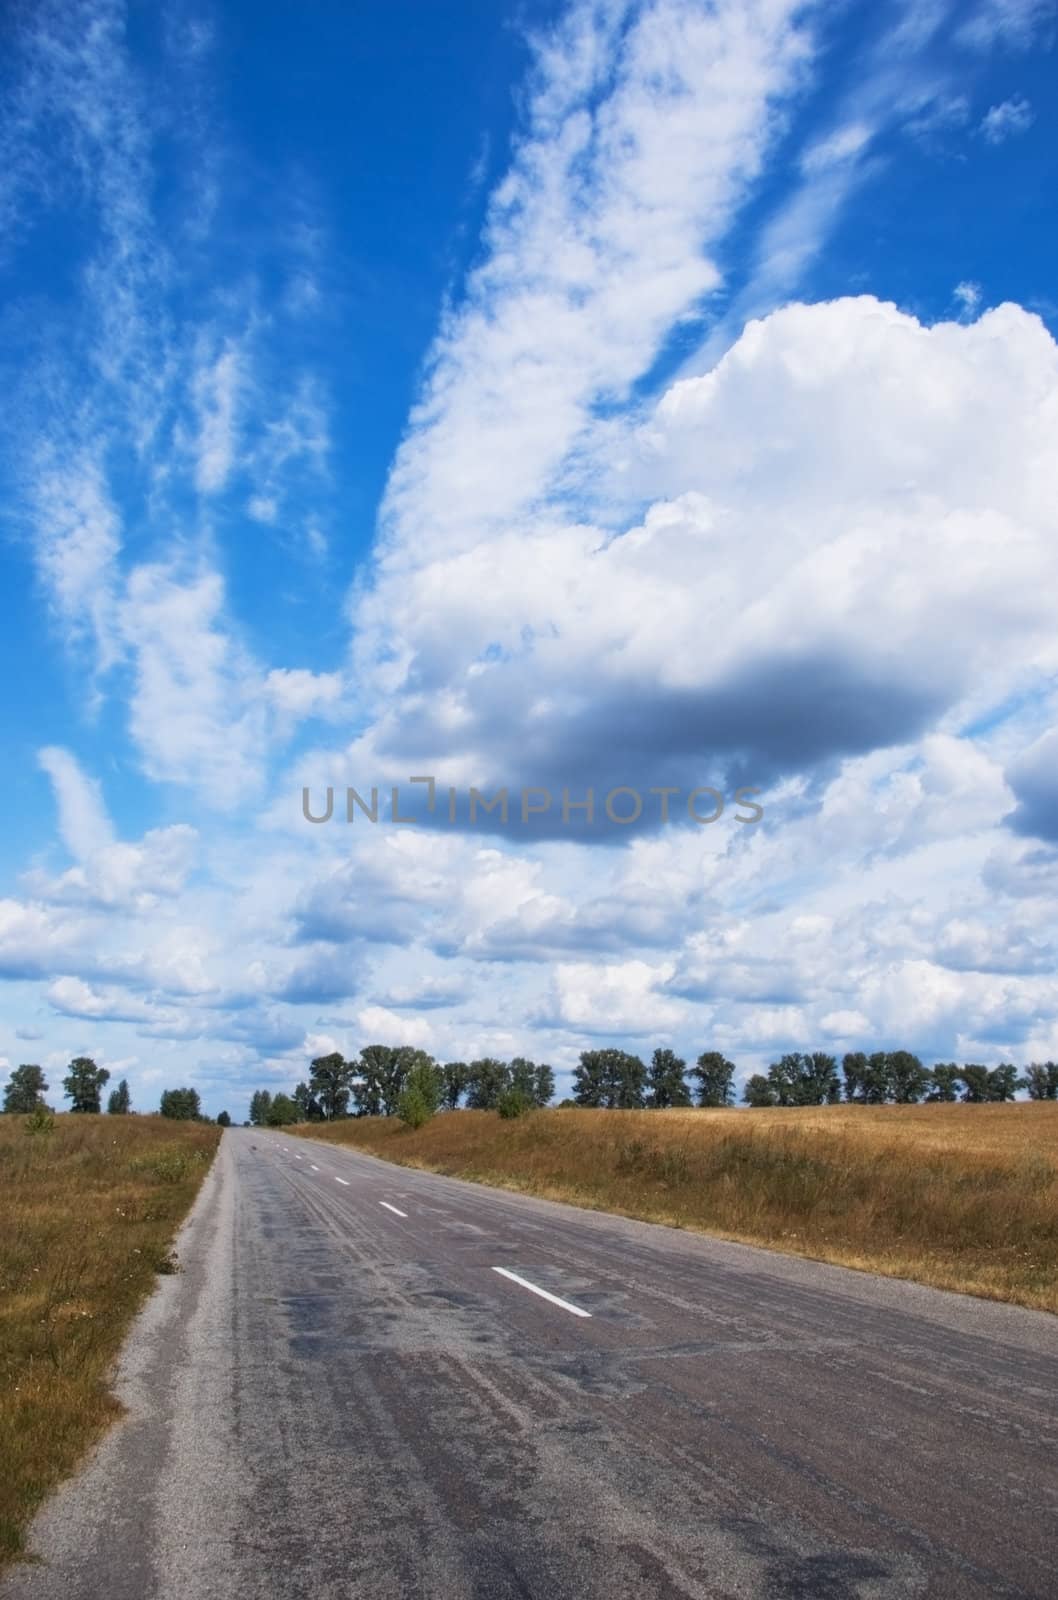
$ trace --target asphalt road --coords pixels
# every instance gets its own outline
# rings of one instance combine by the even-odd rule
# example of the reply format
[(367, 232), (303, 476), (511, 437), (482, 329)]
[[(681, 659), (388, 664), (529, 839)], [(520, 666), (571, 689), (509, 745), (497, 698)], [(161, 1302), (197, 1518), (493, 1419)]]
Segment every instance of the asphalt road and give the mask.
[(44, 1563), (14, 1569), (0, 1585), (2, 1600), (247, 1600), (251, 1597), (602, 1600), (711, 1596), (823, 1600), (1055, 1596), (1058, 1592), (1058, 1319), (404, 1170), (328, 1146), (250, 1130), (230, 1131), (179, 1244), (182, 1274), (162, 1281), (125, 1349), (118, 1384), (130, 1413), (36, 1522), (32, 1540)]

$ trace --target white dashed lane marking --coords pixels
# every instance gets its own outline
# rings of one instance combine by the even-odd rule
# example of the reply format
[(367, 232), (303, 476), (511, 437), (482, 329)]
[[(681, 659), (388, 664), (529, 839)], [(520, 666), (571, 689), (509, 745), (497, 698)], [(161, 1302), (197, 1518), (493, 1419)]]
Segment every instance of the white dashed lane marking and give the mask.
[(575, 1316), (582, 1318), (591, 1318), (591, 1313), (557, 1296), (513, 1272), (502, 1267), (494, 1266), (492, 1270), (529, 1291)]

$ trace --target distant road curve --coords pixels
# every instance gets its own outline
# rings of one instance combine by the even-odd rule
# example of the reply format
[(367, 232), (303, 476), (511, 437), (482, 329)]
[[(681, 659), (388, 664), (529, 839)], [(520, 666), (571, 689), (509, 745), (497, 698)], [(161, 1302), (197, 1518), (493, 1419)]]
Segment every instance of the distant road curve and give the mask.
[(178, 1247), (184, 1271), (161, 1283), (122, 1356), (119, 1388), (130, 1414), (36, 1521), (30, 1542), (44, 1564), (12, 1568), (0, 1585), (1, 1600), (448, 1600), (649, 1600), (653, 1597), (754, 1597), (814, 1600), (1053, 1600), (1058, 1588), (1058, 1319), (386, 1165), (350, 1150), (249, 1130), (230, 1131)]

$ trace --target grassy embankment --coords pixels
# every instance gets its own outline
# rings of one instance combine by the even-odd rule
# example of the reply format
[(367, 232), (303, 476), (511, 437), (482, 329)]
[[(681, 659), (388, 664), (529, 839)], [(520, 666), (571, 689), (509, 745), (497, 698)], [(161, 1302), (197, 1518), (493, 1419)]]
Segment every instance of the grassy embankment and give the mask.
[(415, 1133), (395, 1119), (354, 1119), (287, 1130), (350, 1145), (395, 1162), (624, 1215), (691, 1229), (839, 1264), (1058, 1312), (1058, 1103), (1039, 1103), (655, 1112), (548, 1110), (509, 1122), (484, 1111), (441, 1114)]
[(209, 1166), (219, 1138), (218, 1128), (151, 1117), (58, 1116), (51, 1132), (27, 1133), (23, 1116), (0, 1115), (0, 1465), (0, 1564), (20, 1552), (25, 1525), (47, 1493), (76, 1466), (87, 1447), (121, 1410), (108, 1388), (108, 1373), (129, 1324), (160, 1272), (173, 1271), (170, 1243)]

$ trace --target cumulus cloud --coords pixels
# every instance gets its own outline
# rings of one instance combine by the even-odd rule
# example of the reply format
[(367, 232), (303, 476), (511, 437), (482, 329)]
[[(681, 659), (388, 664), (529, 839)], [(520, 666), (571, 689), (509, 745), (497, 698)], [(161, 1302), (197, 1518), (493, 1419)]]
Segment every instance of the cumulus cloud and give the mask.
[(1009, 819), (1010, 826), (1017, 832), (1031, 835), (1058, 844), (1058, 730), (1051, 729), (1026, 749), (1013, 766), (1009, 774), (1009, 780), (1018, 803)]
[(419, 1017), (403, 1017), (383, 1005), (366, 1006), (357, 1014), (356, 1023), (362, 1042), (383, 1041), (393, 1045), (429, 1048), (432, 1041), (432, 1029), (426, 1021)]
[(606, 1036), (660, 1034), (667, 1036), (685, 1020), (684, 1007), (659, 991), (673, 972), (669, 964), (654, 965), (637, 959), (613, 964), (559, 963), (554, 968), (551, 995), (541, 1016), (586, 1034)]
[(789, 307), (751, 325), (711, 374), (674, 383), (639, 432), (630, 476), (655, 499), (640, 523), (619, 534), (539, 517), (455, 554), (426, 545), (397, 578), (382, 567), (367, 609), (386, 613), (385, 660), (403, 662), (402, 685), (356, 752), (369, 760), (494, 783), (561, 785), (762, 782), (919, 737), (986, 683), (997, 697), (1052, 646), (1048, 594), (1054, 578), (1052, 434), (1058, 414), (1058, 350), (1037, 317), (1003, 305), (970, 325), (924, 326), (895, 307), (867, 298)]

